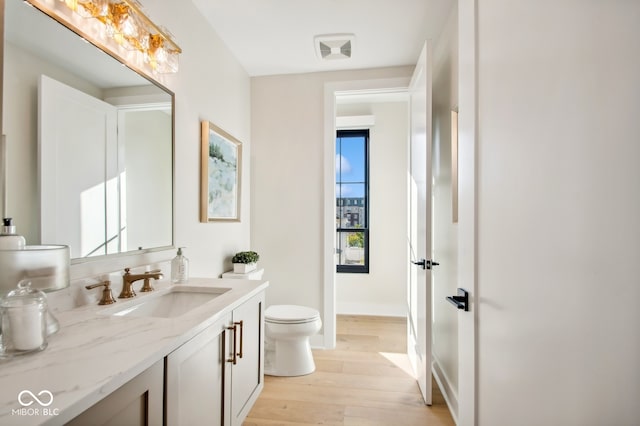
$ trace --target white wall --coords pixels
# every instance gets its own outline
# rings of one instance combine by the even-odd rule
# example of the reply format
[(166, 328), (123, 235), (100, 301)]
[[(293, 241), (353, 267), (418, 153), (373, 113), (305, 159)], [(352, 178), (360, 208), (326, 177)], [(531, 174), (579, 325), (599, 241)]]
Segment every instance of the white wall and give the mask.
[(453, 7), (440, 35), (434, 44), (433, 53), (433, 155), (432, 168), (434, 176), (433, 193), (433, 258), (441, 264), (432, 270), (433, 305), (432, 340), (433, 369), (452, 412), (457, 415), (458, 375), (458, 310), (446, 301), (447, 296), (455, 295), (458, 287), (458, 224), (452, 222), (452, 188), (451, 111), (458, 107), (458, 66), (457, 7)]
[[(135, 111), (119, 112), (119, 123), (125, 123), (119, 134), (124, 145), (124, 162), (126, 185), (122, 190), (126, 190), (126, 210), (124, 219), (126, 236), (122, 242), (126, 250), (134, 250), (138, 247), (160, 247), (166, 245), (172, 236), (166, 224), (172, 223), (171, 211), (172, 201), (171, 192), (166, 190), (172, 184), (170, 179), (172, 163), (171, 149), (155, 149), (160, 144), (164, 147), (170, 147), (172, 130), (171, 116), (164, 111), (153, 110), (149, 111)], [(155, 206), (153, 214), (149, 214), (149, 206)]]
[(636, 307), (640, 292), (637, 264), (640, 257), (640, 166), (640, 119), (640, 1), (571, 0), (535, 2), (520, 0), (479, 0), (478, 5), (478, 141), (477, 174), (478, 196), (477, 236), (478, 386), (478, 423), (482, 425), (637, 425), (640, 417), (640, 310)]
[(376, 124), (370, 128), (369, 160), (370, 166), (370, 235), (369, 273), (336, 273), (336, 313), (343, 314), (406, 316), (407, 251), (406, 246), (407, 217), (406, 213), (407, 199), (407, 183), (408, 133), (408, 102), (376, 102), (365, 104), (349, 104), (337, 106), (337, 116), (374, 115)]
[[(145, 0), (143, 4), (152, 18), (170, 30), (183, 51), (180, 57), (180, 69), (177, 75), (168, 77), (166, 84), (175, 94), (175, 246), (186, 246), (185, 254), (190, 260), (190, 276), (216, 276), (232, 268), (230, 258), (235, 252), (247, 249), (249, 245), (250, 217), (250, 169), (251, 147), (250, 116), (250, 81), (247, 74), (191, 2), (169, 2), (161, 0)], [(236, 223), (199, 223), (200, 157), (200, 120), (211, 121), (238, 139), (243, 143), (242, 194), (241, 221)]]
[(252, 105), (252, 220), (251, 247), (261, 253), (261, 263), (265, 268), (265, 277), (271, 281), (267, 294), (267, 304), (286, 303), (306, 305), (323, 311), (323, 186), (324, 168), (323, 164), (324, 146), (324, 83), (411, 76), (412, 67), (375, 70), (274, 76), (253, 78), (251, 83)]

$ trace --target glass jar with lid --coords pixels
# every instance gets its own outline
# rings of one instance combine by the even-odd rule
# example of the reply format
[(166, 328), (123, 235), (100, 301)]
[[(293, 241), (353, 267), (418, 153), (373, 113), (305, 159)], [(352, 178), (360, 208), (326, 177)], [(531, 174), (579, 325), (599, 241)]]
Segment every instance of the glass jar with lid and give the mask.
[(21, 280), (16, 289), (10, 292), (0, 300), (0, 307), (2, 338), (2, 352), (6, 356), (28, 353), (45, 349), (47, 345), (47, 322), (46, 318), (47, 308), (46, 295), (42, 292), (32, 288), (30, 281)]

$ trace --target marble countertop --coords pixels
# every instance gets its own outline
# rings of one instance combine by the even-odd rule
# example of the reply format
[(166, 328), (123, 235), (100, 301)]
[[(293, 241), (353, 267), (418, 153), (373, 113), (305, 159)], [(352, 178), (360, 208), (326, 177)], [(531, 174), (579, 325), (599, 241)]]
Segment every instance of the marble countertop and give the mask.
[[(229, 279), (203, 278), (192, 278), (186, 283), (175, 286), (223, 287), (230, 290), (185, 314), (175, 318), (123, 317), (108, 315), (117, 306), (126, 304), (120, 298), (115, 305), (99, 306), (94, 304), (55, 314), (60, 323), (60, 330), (48, 338), (48, 347), (43, 351), (0, 361), (0, 425), (53, 425), (64, 424), (148, 368), (254, 295), (268, 287), (268, 281)], [(139, 301), (158, 292), (167, 291), (172, 285), (167, 281), (160, 281), (154, 284), (157, 292), (145, 294), (139, 292), (134, 300)], [(25, 390), (37, 396), (44, 391), (50, 392), (53, 397), (49, 398), (46, 392), (39, 396), (45, 405), (51, 400), (50, 405), (43, 407), (28, 394), (23, 393), (22, 404), (34, 401), (28, 408), (18, 402), (18, 395)]]

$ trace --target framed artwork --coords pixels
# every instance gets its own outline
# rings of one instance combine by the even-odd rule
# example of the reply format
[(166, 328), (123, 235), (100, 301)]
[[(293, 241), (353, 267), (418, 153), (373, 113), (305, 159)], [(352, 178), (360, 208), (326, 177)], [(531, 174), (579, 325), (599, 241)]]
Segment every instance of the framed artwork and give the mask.
[(200, 222), (223, 221), (240, 221), (242, 146), (241, 142), (214, 124), (207, 121), (202, 121), (201, 126), (201, 183), (200, 206)]

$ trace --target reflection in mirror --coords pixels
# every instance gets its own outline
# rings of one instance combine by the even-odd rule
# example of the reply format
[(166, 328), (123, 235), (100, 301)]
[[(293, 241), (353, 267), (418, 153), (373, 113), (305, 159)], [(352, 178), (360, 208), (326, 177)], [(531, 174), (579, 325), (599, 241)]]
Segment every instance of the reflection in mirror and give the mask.
[(70, 246), (71, 257), (75, 259), (171, 246), (173, 242), (172, 218), (173, 138), (173, 95), (132, 71), (39, 11), (18, 0), (5, 0), (4, 113), (3, 122), (7, 143), (8, 166), (6, 214), (12, 217), (29, 244), (65, 244)]

